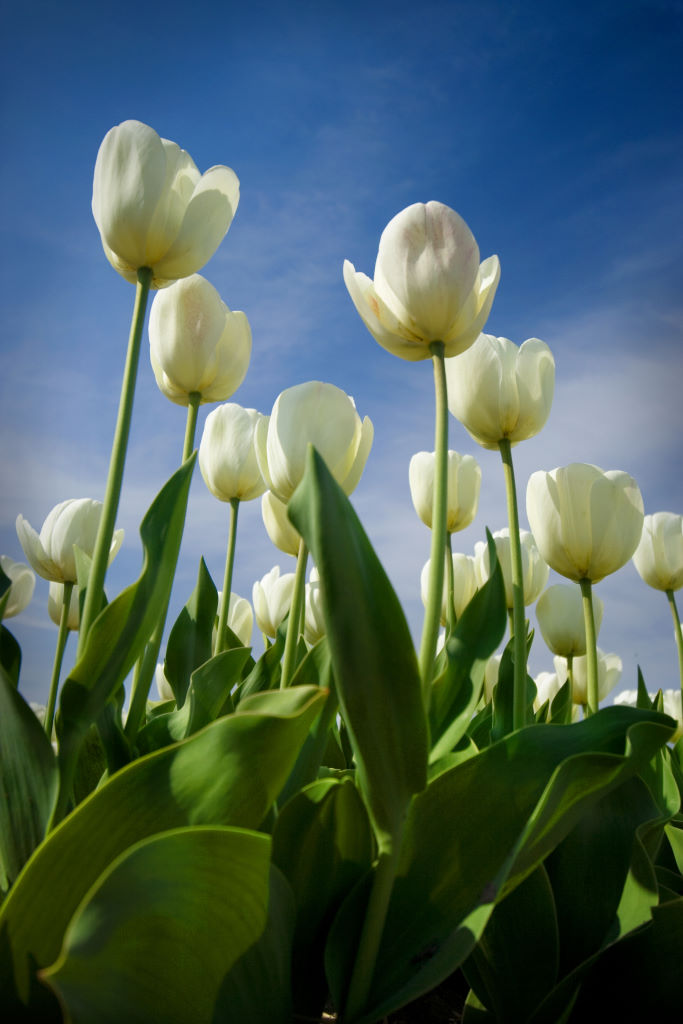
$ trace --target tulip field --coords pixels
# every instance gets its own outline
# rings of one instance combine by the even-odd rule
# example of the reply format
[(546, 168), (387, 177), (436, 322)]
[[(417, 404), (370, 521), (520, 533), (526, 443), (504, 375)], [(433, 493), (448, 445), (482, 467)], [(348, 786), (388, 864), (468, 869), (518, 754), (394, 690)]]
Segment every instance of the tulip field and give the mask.
[[(620, 658), (597, 647), (604, 606), (593, 586), (633, 560), (644, 585), (662, 591), (662, 614), (670, 615), (683, 688), (683, 639), (675, 594), (683, 585), (683, 516), (645, 509), (637, 483), (627, 472), (580, 463), (534, 472), (522, 493), (515, 478), (513, 448), (542, 431), (553, 401), (556, 361), (538, 337), (518, 345), (484, 333), (501, 272), (497, 255), (481, 260), (473, 232), (455, 210), (435, 201), (399, 211), (381, 234), (373, 279), (346, 261), (342, 277), (365, 331), (397, 359), (432, 362), (434, 377), (434, 451), (416, 453), (406, 469), (416, 514), (431, 531), (431, 554), (420, 579), (425, 618), (417, 651), (403, 609), (352, 505), (375, 436), (370, 414), (333, 383), (307, 380), (281, 392), (268, 416), (229, 401), (247, 374), (252, 342), (247, 316), (230, 310), (200, 271), (222, 243), (239, 202), (239, 180), (228, 166), (200, 172), (187, 152), (136, 120), (108, 131), (96, 156), (92, 208), (106, 259), (131, 285), (132, 318), (104, 500), (67, 499), (54, 506), (39, 530), (17, 510), (17, 539), (27, 563), (0, 559), (0, 959), (1, 1019), (89, 1024), (288, 1024), (295, 1022), (467, 1024), (568, 1024), (596, 1020), (674, 1021), (683, 1009), (683, 717), (680, 688), (650, 693), (642, 679), (613, 706), (604, 705), (621, 672)], [(188, 410), (181, 460), (138, 526), (144, 553), (140, 576), (118, 594), (104, 594), (107, 569), (123, 542), (117, 522), (147, 307), (150, 351), (155, 380), (164, 397)], [(231, 516), (223, 579), (214, 582), (203, 559), (179, 616), (168, 621), (183, 535), (194, 527), (187, 509), (191, 480), (197, 473)], [(6, 623), (30, 604), (37, 574), (50, 582), (50, 615), (58, 629), (47, 707), (33, 708), (22, 694), (21, 649)], [(482, 476), (477, 460), (449, 449), (450, 415), (484, 448), (500, 453), (509, 525), (476, 545), (474, 558), (453, 551), (453, 537), (475, 519)], [(232, 588), (242, 502), (258, 500), (272, 545), (296, 558), (296, 572), (273, 570), (254, 583), (251, 603)], [(546, 644), (556, 671), (530, 678), (530, 645)], [(74, 668), (61, 671), (69, 631), (78, 636)], [(198, 406), (217, 402), (197, 439)], [(264, 638), (263, 654), (252, 653), (253, 620)], [(535, 603), (539, 631), (530, 631), (526, 609)], [(519, 506), (524, 506), (531, 530), (520, 530)], [(551, 568), (564, 582), (548, 586)]]

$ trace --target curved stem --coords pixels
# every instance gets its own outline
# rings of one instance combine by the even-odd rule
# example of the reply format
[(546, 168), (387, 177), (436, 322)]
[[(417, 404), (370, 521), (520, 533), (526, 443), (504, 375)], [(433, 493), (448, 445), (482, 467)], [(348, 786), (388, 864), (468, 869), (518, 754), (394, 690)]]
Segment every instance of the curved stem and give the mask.
[(683, 637), (680, 619), (677, 608), (673, 590), (668, 590), (666, 593), (671, 610), (674, 623), (674, 630), (676, 641), (678, 658), (680, 683), (683, 701)]
[(191, 454), (194, 448), (198, 411), (201, 398), (200, 392), (191, 392), (188, 397), (186, 428), (183, 450), (182, 462), (185, 462)]
[(308, 550), (302, 537), (300, 541), (295, 577), (295, 581), (290, 609), (282, 665), (280, 687), (283, 689), (289, 686), (292, 678), (295, 666), (296, 651), (299, 637), (301, 617), (304, 604), (305, 586), (305, 575), (308, 556)]
[(236, 497), (230, 500), (230, 524), (223, 585), (218, 620), (216, 643), (214, 654), (220, 653), (226, 649), (225, 631), (228, 618), (234, 562), (238, 512), (240, 502)]
[(424, 704), (428, 707), (443, 598), (443, 590), (446, 537), (447, 497), (448, 422), (447, 389), (443, 341), (434, 341), (429, 346), (433, 361), (435, 392), (435, 468), (433, 501), (430, 580), (421, 641), (419, 663)]
[(151, 269), (144, 267), (138, 270), (135, 302), (129, 338), (117, 420), (112, 448), (104, 501), (96, 540), (80, 626), (78, 653), (82, 653), (92, 623), (99, 613), (102, 601), (104, 583), (121, 491), (133, 406), (142, 335), (148, 296), (153, 274)]
[(587, 702), (587, 714), (592, 714), (598, 711), (599, 705), (597, 645), (592, 598), (592, 582), (585, 578), (578, 582), (581, 589), (586, 637)]
[(522, 562), (517, 497), (510, 441), (504, 438), (499, 441), (499, 448), (503, 462), (510, 538), (512, 595), (513, 599), (512, 624), (514, 666), (513, 715), (513, 729), (519, 729), (526, 725), (526, 691), (527, 657)]
[(44, 724), (44, 729), (48, 739), (51, 739), (59, 681), (65, 648), (68, 637), (68, 619), (74, 584), (66, 581), (63, 585), (63, 599), (58, 636), (55, 653), (48, 702), (46, 709)]

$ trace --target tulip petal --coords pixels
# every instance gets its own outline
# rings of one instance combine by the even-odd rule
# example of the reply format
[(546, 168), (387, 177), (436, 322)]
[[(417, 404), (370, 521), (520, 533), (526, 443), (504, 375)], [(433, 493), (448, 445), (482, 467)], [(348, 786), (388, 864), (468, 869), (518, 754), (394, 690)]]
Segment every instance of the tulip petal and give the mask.
[(416, 361), (431, 358), (428, 346), (423, 340), (414, 336), (406, 337), (405, 329), (377, 294), (373, 283), (364, 273), (356, 272), (353, 265), (346, 259), (343, 270), (344, 280), (352, 300), (366, 327), (378, 343), (388, 351), (408, 361)]
[(25, 555), (34, 571), (44, 579), (60, 581), (62, 578), (60, 569), (45, 550), (38, 534), (22, 515), (18, 515), (16, 522), (16, 532)]
[(363, 473), (374, 438), (374, 426), (370, 418), (366, 416), (362, 423), (361, 434), (357, 451), (352, 465), (347, 475), (340, 483), (344, 492), (347, 496), (351, 494), (357, 486)]
[(457, 355), (467, 350), (474, 342), (482, 331), (489, 316), (500, 278), (500, 264), (498, 256), (494, 255), (483, 261), (473, 288), (444, 340), (445, 344), (445, 355), (448, 357)]
[(176, 279), (195, 273), (209, 260), (224, 237), (233, 219), (239, 200), (239, 179), (231, 168), (219, 165), (211, 168), (200, 178), (186, 209), (177, 237), (164, 256), (155, 266), (155, 274), (161, 279)]

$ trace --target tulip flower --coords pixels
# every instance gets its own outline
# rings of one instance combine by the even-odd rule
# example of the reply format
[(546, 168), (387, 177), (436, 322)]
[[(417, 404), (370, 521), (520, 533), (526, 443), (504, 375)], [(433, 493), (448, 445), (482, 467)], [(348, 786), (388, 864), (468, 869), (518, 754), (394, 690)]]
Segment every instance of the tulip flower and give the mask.
[(261, 580), (254, 583), (252, 591), (252, 603), (257, 624), (262, 633), (271, 638), (276, 638), (278, 628), (290, 610), (295, 579), (295, 573), (288, 573), (281, 576), (279, 566), (274, 566)]
[[(681, 694), (680, 689), (667, 689), (662, 691), (662, 704), (664, 713), (668, 715), (677, 721), (677, 729), (667, 742), (674, 745), (683, 735), (683, 716)], [(614, 705), (637, 706), (638, 694), (637, 690), (624, 690), (615, 696)], [(652, 702), (658, 694), (651, 693), (647, 694)]]
[[(461, 455), (454, 451), (448, 451), (447, 500), (446, 530), (448, 534), (462, 530), (471, 524), (477, 513), (481, 480), (481, 469), (476, 460), (470, 455)], [(435, 465), (435, 453), (420, 452), (412, 456), (409, 467), (409, 481), (412, 500), (418, 516), (431, 529), (432, 523)]]
[(549, 472), (537, 471), (530, 477), (527, 488), (527, 516), (542, 556), (555, 571), (580, 584), (583, 601), (588, 667), (588, 709), (591, 713), (597, 710), (599, 699), (599, 687), (595, 623), (592, 602), (592, 585), (620, 568), (632, 557), (641, 537), (644, 515), (642, 496), (633, 478), (622, 471), (604, 471), (590, 464), (575, 463)]
[(642, 579), (651, 587), (665, 592), (671, 609), (678, 656), (681, 693), (683, 695), (683, 636), (680, 619), (675, 599), (674, 592), (683, 586), (683, 516), (665, 512), (661, 512), (645, 516), (640, 542), (633, 555), (633, 562)]
[(149, 323), (150, 359), (158, 387), (166, 397), (177, 404), (188, 406), (194, 394), (199, 405), (226, 400), (241, 386), (248, 368), (252, 345), (251, 330), (244, 312), (231, 312), (213, 285), (199, 274), (194, 274), (157, 293), (151, 307)]
[(284, 502), (288, 501), (303, 477), (308, 446), (312, 444), (324, 459), (329, 470), (348, 496), (355, 488), (361, 477), (372, 443), (374, 431), (369, 416), (361, 421), (352, 398), (332, 384), (312, 381), (286, 389), (277, 397), (269, 420), (259, 422), (255, 440), (258, 463), (269, 489)]
[(322, 602), (322, 593), (318, 569), (312, 566), (309, 576), (309, 581), (306, 586), (305, 595), (304, 637), (311, 646), (318, 642), (326, 633)]
[[(549, 568), (540, 555), (532, 533), (522, 530), (520, 534), (522, 557), (522, 593), (525, 607), (534, 603), (547, 583), (549, 572)], [(493, 538), (504, 581), (507, 609), (513, 609), (512, 564), (510, 533), (508, 527), (493, 533)], [(478, 587), (483, 586), (490, 576), (490, 566), (487, 543), (477, 542), (475, 546), (474, 564)]]
[(161, 701), (175, 701), (175, 695), (170, 683), (165, 675), (164, 664), (158, 663), (155, 670), (155, 681), (158, 693)]
[[(462, 553), (454, 553), (450, 556), (453, 569), (453, 612), (455, 620), (458, 620), (478, 589), (473, 558)], [(421, 595), (423, 603), (426, 607), (429, 595), (431, 572), (431, 558), (425, 564), (421, 573)], [(443, 627), (449, 624), (449, 588), (444, 581), (442, 603), (440, 613), (440, 622)], [(446, 559), (450, 557), (447, 552)]]
[[(250, 646), (253, 628), (254, 615), (252, 607), (248, 600), (233, 592), (230, 597), (227, 613), (227, 625), (240, 641), (244, 647)], [(219, 608), (222, 602), (222, 593), (220, 590), (218, 594)]]
[[(597, 653), (598, 679), (598, 700), (603, 700), (616, 686), (621, 678), (623, 665), (620, 657), (615, 653), (605, 653), (598, 648)], [(573, 658), (572, 685), (572, 699), (575, 704), (590, 707), (589, 694), (589, 667), (587, 655)], [(554, 656), (554, 664), (561, 686), (566, 681), (568, 673), (566, 658)]]
[(381, 235), (373, 282), (348, 261), (344, 262), (344, 280), (352, 300), (365, 325), (380, 345), (401, 358), (413, 361), (431, 358), (430, 342), (443, 342), (446, 356), (454, 356), (468, 348), (479, 335), (488, 317), (500, 276), (498, 256), (491, 256), (480, 265), (478, 245), (465, 221), (449, 206), (433, 201), (426, 204), (416, 203), (403, 210), (390, 221)]
[(102, 142), (96, 160), (93, 188), (92, 209), (106, 256), (114, 268), (129, 281), (135, 282), (138, 269), (144, 267), (153, 271), (153, 287), (159, 287), (197, 272), (213, 255), (232, 222), (239, 200), (239, 179), (229, 167), (215, 165), (202, 175), (187, 152), (174, 143), (159, 137), (153, 129), (139, 121), (129, 120), (111, 129)]
[[(6, 555), (0, 555), (0, 567), (5, 575), (10, 581), (9, 592), (7, 596), (4, 611), (0, 612), (0, 619), (14, 617), (21, 613), (28, 605), (32, 598), (35, 586), (35, 573), (24, 563), (16, 562)], [(2, 598), (6, 597), (3, 593)]]
[(278, 498), (271, 491), (267, 491), (262, 495), (261, 507), (262, 517), (266, 530), (271, 541), (278, 549), (287, 554), (297, 557), (299, 550), (301, 538), (298, 532), (293, 525), (287, 514), (287, 505)]
[[(49, 588), (47, 608), (50, 619), (59, 627), (62, 621), (63, 612), (65, 605), (65, 584), (50, 581)], [(74, 632), (78, 631), (80, 624), (80, 612), (78, 600), (73, 599), (73, 594), (68, 605), (66, 623), (66, 629)]]
[[(567, 658), (586, 655), (586, 640), (582, 601), (580, 591), (576, 586), (569, 584), (556, 584), (549, 587), (541, 594), (536, 605), (536, 615), (543, 639), (553, 654)], [(603, 615), (603, 603), (599, 597), (593, 596), (596, 634), (599, 631)]]
[[(30, 565), (38, 575), (50, 581), (75, 584), (77, 580), (74, 544), (88, 555), (92, 555), (102, 511), (102, 503), (89, 499), (70, 499), (59, 504), (51, 510), (38, 534), (23, 516), (19, 515), (16, 521), (16, 528), (19, 540)], [(109, 563), (120, 548), (124, 535), (123, 530), (116, 530), (109, 551)]]
[(555, 365), (550, 348), (538, 338), (528, 339), (519, 347), (508, 339), (481, 334), (472, 346), (456, 358), (446, 360), (449, 410), (466, 428), (475, 441), (486, 449), (497, 449), (501, 440), (507, 438), (512, 446), (536, 435), (548, 420), (554, 389)]
[(498, 682), (500, 666), (502, 659), (502, 654), (496, 654), (489, 657), (486, 663), (484, 677), (484, 695), (487, 703), (491, 701), (493, 697), (493, 691)]

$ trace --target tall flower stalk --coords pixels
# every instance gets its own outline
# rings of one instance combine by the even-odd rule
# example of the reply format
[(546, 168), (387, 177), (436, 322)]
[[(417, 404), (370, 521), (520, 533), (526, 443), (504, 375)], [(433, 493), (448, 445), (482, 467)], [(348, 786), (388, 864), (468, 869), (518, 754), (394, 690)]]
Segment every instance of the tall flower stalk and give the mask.
[(587, 710), (590, 715), (598, 711), (599, 705), (597, 641), (593, 608), (592, 585), (590, 579), (584, 578), (579, 583), (581, 590), (583, 606), (586, 637), (587, 704)]
[(305, 596), (305, 578), (308, 555), (308, 550), (303, 539), (300, 540), (293, 592), (291, 602), (282, 665), (280, 686), (283, 690), (290, 685), (296, 665), (296, 653), (299, 637), (302, 630), (302, 624)]
[(214, 654), (220, 653), (226, 649), (226, 643), (225, 632), (228, 619), (236, 545), (237, 521), (240, 502), (236, 497), (230, 500), (230, 517), (228, 541), (224, 574), (223, 586), (219, 608), (216, 640)]
[(510, 439), (502, 438), (498, 442), (504, 469), (507, 510), (509, 526), (513, 607), (512, 612), (512, 628), (514, 673), (513, 696), (513, 725), (515, 729), (523, 728), (527, 723), (525, 695), (526, 691), (527, 657), (523, 573), (517, 497)]
[(677, 649), (680, 681), (682, 700), (683, 702), (683, 636), (680, 619), (673, 590), (667, 590), (666, 594), (670, 607), (674, 624), (674, 631)]
[(116, 425), (103, 506), (83, 608), (79, 638), (78, 655), (82, 654), (91, 625), (101, 609), (106, 571), (120, 497), (132, 415), (143, 328), (153, 271), (147, 267), (141, 267), (137, 272), (136, 292)]
[(49, 693), (44, 722), (44, 727), (46, 735), (51, 738), (54, 719), (56, 702), (63, 659), (69, 629), (68, 624), (70, 606), (74, 584), (66, 581), (63, 585), (63, 600), (57, 642), (55, 652)]

